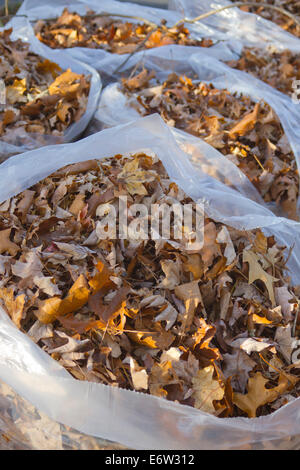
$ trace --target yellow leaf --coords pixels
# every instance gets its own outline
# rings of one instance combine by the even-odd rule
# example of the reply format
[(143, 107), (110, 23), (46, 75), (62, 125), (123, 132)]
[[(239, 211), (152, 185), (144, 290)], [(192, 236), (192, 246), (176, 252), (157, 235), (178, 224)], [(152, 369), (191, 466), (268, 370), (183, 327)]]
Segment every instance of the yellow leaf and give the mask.
[(62, 299), (58, 297), (53, 297), (49, 299), (45, 300), (40, 303), (39, 309), (36, 313), (37, 318), (43, 323), (50, 323), (54, 321), (58, 316), (63, 316), (67, 314), (75, 311), (79, 309), (87, 303), (90, 293), (87, 282), (84, 276), (80, 275), (69, 291), (65, 299)]
[(0, 299), (2, 299), (9, 315), (17, 327), (20, 328), (20, 322), (21, 322), (24, 309), (25, 301), (25, 294), (20, 295), (15, 298), (14, 296), (13, 289), (2, 288), (0, 291)]
[(16, 79), (14, 81), (13, 85), (9, 86), (6, 87), (6, 99), (8, 103), (13, 105), (14, 104), (18, 102), (27, 102), (27, 98), (23, 95), (26, 90), (26, 78), (20, 80)]
[(58, 94), (62, 95), (71, 94), (71, 95), (75, 94), (79, 91), (80, 87), (80, 80), (81, 76), (75, 73), (68, 69), (67, 71), (58, 76), (54, 82), (49, 86), (49, 94), (51, 95)]

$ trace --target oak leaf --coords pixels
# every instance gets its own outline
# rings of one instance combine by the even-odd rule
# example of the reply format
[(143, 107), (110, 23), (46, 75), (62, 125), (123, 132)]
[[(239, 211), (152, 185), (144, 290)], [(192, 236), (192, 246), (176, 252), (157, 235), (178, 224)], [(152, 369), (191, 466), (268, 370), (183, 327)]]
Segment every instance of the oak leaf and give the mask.
[(11, 230), (13, 230), (10, 228), (5, 230), (0, 231), (0, 254), (2, 254), (6, 252), (13, 256), (15, 256), (20, 249), (19, 246), (14, 243), (10, 241)]
[(289, 382), (282, 374), (280, 377), (278, 386), (273, 388), (266, 388), (266, 384), (267, 384), (269, 380), (264, 378), (261, 372), (256, 372), (256, 374), (248, 380), (248, 392), (244, 395), (237, 392), (233, 394), (233, 401), (235, 405), (236, 405), (247, 414), (249, 418), (255, 418), (257, 414), (257, 410), (259, 407), (274, 401), (283, 393), (289, 388)]
[(182, 326), (181, 328), (183, 332), (188, 331), (192, 324), (194, 317), (196, 309), (200, 303), (202, 309), (204, 306), (201, 294), (198, 283), (198, 281), (192, 281), (192, 282), (175, 287), (175, 295), (180, 299), (184, 301), (186, 310), (182, 317)]
[(263, 281), (268, 291), (270, 300), (271, 300), (272, 306), (275, 306), (275, 298), (273, 284), (274, 282), (278, 281), (278, 279), (268, 274), (262, 267), (259, 262), (259, 258), (253, 251), (244, 249), (243, 254), (243, 262), (249, 262), (249, 279), (248, 281), (250, 285), (257, 280)]
[(195, 400), (195, 407), (203, 411), (211, 414), (215, 414), (215, 409), (213, 403), (213, 401), (222, 399), (224, 395), (224, 387), (220, 385), (219, 381), (213, 378), (214, 370), (214, 366), (211, 365), (199, 370), (197, 375), (192, 379), (193, 387), (193, 397)]

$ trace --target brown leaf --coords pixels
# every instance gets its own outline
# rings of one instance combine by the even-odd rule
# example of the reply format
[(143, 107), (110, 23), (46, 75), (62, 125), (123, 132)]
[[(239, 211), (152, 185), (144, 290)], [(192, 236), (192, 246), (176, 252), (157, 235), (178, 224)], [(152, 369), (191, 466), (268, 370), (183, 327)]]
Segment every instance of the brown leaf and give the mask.
[(202, 298), (198, 283), (198, 281), (192, 281), (191, 283), (183, 284), (175, 288), (175, 295), (180, 299), (184, 301), (186, 311), (184, 315), (182, 315), (182, 326), (181, 328), (183, 332), (189, 331), (192, 324), (196, 309), (200, 303), (202, 309), (204, 306)]
[(11, 230), (13, 230), (10, 228), (5, 230), (0, 231), (0, 254), (2, 254), (6, 252), (13, 256), (15, 256), (20, 249), (19, 246), (14, 243), (10, 241)]
[(243, 136), (253, 129), (257, 121), (260, 109), (260, 104), (258, 103), (257, 102), (252, 112), (246, 114), (239, 123), (234, 126), (229, 133), (229, 137), (231, 138), (235, 138), (235, 136)]
[(215, 368), (211, 365), (198, 371), (198, 374), (194, 377), (192, 381), (193, 385), (193, 396), (195, 400), (195, 407), (203, 411), (211, 414), (215, 414), (215, 408), (213, 404), (214, 400), (221, 400), (223, 397), (225, 392), (224, 387), (220, 385), (219, 381), (213, 378)]
[(236, 405), (247, 414), (249, 418), (255, 418), (257, 414), (257, 409), (261, 406), (270, 403), (274, 401), (283, 393), (287, 390), (289, 386), (289, 382), (284, 376), (280, 376), (279, 383), (277, 387), (267, 389), (266, 386), (269, 380), (264, 378), (260, 372), (256, 372), (254, 376), (249, 379), (248, 384), (248, 391), (245, 395), (238, 393), (233, 393), (233, 401), (235, 405)]

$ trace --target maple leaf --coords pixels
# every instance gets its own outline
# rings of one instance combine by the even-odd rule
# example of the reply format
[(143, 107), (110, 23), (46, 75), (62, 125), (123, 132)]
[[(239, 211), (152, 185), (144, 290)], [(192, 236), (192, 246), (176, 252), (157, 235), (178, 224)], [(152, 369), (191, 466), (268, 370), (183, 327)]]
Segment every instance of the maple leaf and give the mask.
[(250, 285), (257, 280), (263, 281), (267, 288), (272, 305), (275, 306), (275, 298), (273, 286), (274, 281), (275, 282), (279, 280), (265, 272), (261, 265), (260, 265), (258, 256), (250, 250), (244, 249), (243, 254), (243, 262), (249, 262), (249, 279), (248, 281)]
[(211, 365), (199, 370), (196, 376), (192, 379), (193, 389), (193, 397), (195, 400), (195, 407), (203, 411), (211, 414), (215, 414), (215, 409), (212, 401), (217, 401), (222, 399), (224, 395), (224, 387), (220, 385), (219, 381), (213, 378), (214, 370), (214, 366)]

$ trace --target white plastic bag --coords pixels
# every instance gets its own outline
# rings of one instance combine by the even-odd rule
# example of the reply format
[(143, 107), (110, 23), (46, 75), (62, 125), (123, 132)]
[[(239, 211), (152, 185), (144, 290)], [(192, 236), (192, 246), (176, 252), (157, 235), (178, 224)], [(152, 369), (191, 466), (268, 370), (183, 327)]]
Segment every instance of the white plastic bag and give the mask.
[[(86, 14), (88, 9), (95, 11), (97, 13), (105, 12), (116, 15), (121, 14), (144, 18), (159, 25), (164, 18), (170, 26), (174, 25), (181, 17), (180, 13), (137, 5), (132, 3), (125, 3), (112, 0), (82, 0), (78, 1), (74, 0), (69, 1), (63, 0), (53, 0), (46, 5), (32, 0), (25, 0), (19, 10), (17, 15), (26, 15), (31, 22), (41, 19), (50, 18), (56, 18), (62, 14), (64, 7), (68, 7), (69, 11), (78, 13), (82, 15)], [(95, 49), (80, 47), (73, 47), (75, 48), (64, 49), (64, 52), (77, 59), (90, 65), (108, 76), (113, 76), (115, 72), (128, 57), (128, 54), (113, 54), (101, 49)], [(152, 57), (156, 60), (160, 67), (163, 65), (158, 56), (161, 48), (171, 69), (173, 63), (183, 59), (189, 55), (202, 48), (176, 45), (171, 45), (147, 50), (142, 50), (134, 54), (126, 64), (121, 68), (122, 72), (129, 70), (145, 58)], [(215, 40), (219, 40), (224, 39), (224, 42), (218, 43), (210, 48), (210, 54), (218, 59), (227, 60), (233, 60), (238, 58), (241, 48), (239, 41), (233, 40), (226, 41), (224, 35), (218, 33), (212, 29), (200, 24), (188, 26), (192, 35), (196, 35), (197, 38), (202, 37), (209, 38), (213, 36)], [(15, 17), (10, 24), (17, 25), (21, 18)], [(127, 20), (134, 23), (138, 23), (138, 20), (129, 18)], [(31, 35), (33, 35), (33, 29), (31, 28)]]
[[(239, 40), (243, 45), (254, 46), (261, 48), (271, 45), (280, 51), (286, 49), (296, 52), (300, 52), (300, 40), (293, 35), (283, 30), (280, 26), (257, 15), (252, 13), (247, 13), (237, 7), (224, 10), (221, 12), (210, 16), (204, 19), (200, 23), (215, 30), (216, 34), (222, 34), (228, 39), (232, 39)], [(169, 9), (179, 12), (182, 17), (194, 18), (227, 5), (232, 5), (231, 0), (169, 0)]]
[[(196, 409), (142, 393), (76, 380), (27, 336), (18, 330), (4, 311), (0, 309), (0, 378), (22, 396), (55, 421), (71, 426), (82, 432), (114, 441), (135, 449), (213, 449), (268, 448), (274, 443), (287, 449), (299, 443), (300, 425), (300, 399), (295, 400), (268, 416), (253, 419), (243, 418), (231, 418), (221, 419)], [(203, 202), (208, 216), (240, 229), (248, 230), (259, 227), (268, 235), (273, 234), (279, 242), (291, 247), (295, 243), (288, 265), (295, 282), (300, 281), (300, 224), (286, 219), (275, 217), (271, 212), (203, 173), (194, 169), (185, 153), (178, 147), (170, 130), (158, 115), (153, 115), (134, 122), (106, 130), (75, 143), (46, 147), (12, 157), (0, 166), (0, 202), (17, 194), (65, 165), (89, 159), (106, 157), (121, 153), (153, 150), (162, 161), (170, 177), (192, 198)]]
[[(276, 113), (282, 125), (293, 151), (298, 168), (300, 170), (300, 136), (299, 132), (300, 120), (300, 105), (293, 103), (291, 98), (252, 76), (244, 72), (233, 69), (221, 62), (211, 57), (208, 51), (203, 50), (181, 61), (179, 71), (175, 67), (174, 71), (180, 73), (194, 71), (198, 79), (211, 83), (217, 88), (226, 89), (232, 93), (241, 93), (252, 98), (256, 102), (262, 100), (268, 103)], [(220, 153), (201, 140), (186, 135), (185, 139), (188, 143), (192, 138), (194, 142), (198, 141), (199, 155), (197, 159), (194, 153), (193, 163), (201, 165), (203, 170), (205, 164), (206, 172), (210, 175), (214, 174), (220, 181), (225, 182), (239, 190), (243, 195), (263, 204), (263, 200), (246, 176), (230, 161)], [(121, 92), (118, 82), (106, 87), (101, 96), (99, 106), (94, 119), (99, 122), (99, 128), (114, 126), (120, 123), (130, 122), (140, 116), (137, 110), (130, 104), (130, 100)], [(164, 79), (168, 73), (161, 69), (157, 74), (157, 78)], [(145, 61), (143, 65), (150, 70), (152, 69), (152, 62)], [(172, 130), (178, 140), (179, 133), (176, 129)], [(181, 136), (186, 134), (182, 131)]]
[[(63, 139), (64, 142), (72, 142), (82, 134), (88, 125), (96, 110), (99, 100), (102, 86), (99, 74), (94, 68), (71, 57), (63, 51), (55, 51), (48, 48), (39, 41), (34, 35), (30, 24), (27, 18), (18, 18), (17, 24), (8, 24), (3, 30), (13, 26), (11, 37), (13, 41), (19, 39), (30, 44), (30, 51), (56, 63), (64, 70), (70, 68), (73, 72), (90, 76), (90, 89), (86, 111), (78, 122), (71, 124), (64, 134)], [(11, 155), (26, 151), (40, 146), (38, 135), (36, 139), (34, 135), (28, 135), (27, 144), (23, 146), (13, 145), (0, 141), (0, 160), (5, 159)], [(56, 143), (58, 137), (50, 136), (42, 136), (48, 145)]]

